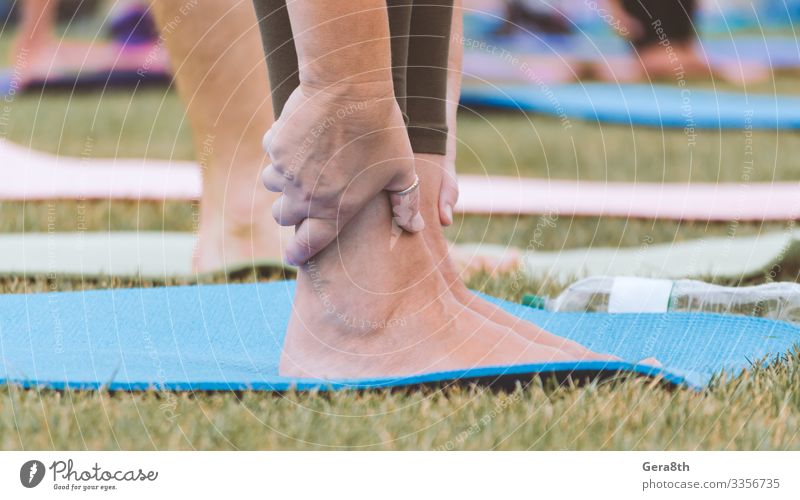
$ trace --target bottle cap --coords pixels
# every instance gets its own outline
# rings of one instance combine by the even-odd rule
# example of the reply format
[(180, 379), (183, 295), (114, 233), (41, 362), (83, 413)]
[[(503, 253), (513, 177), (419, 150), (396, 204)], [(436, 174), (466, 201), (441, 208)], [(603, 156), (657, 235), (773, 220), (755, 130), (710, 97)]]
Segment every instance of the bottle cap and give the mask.
[(530, 294), (527, 294), (523, 296), (521, 303), (526, 306), (537, 309), (545, 309), (545, 306), (547, 298)]

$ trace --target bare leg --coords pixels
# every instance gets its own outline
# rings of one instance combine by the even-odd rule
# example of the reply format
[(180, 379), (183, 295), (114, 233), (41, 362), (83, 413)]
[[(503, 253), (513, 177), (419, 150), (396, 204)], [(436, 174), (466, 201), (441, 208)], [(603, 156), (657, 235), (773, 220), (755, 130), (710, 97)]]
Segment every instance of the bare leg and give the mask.
[(404, 234), (392, 244), (392, 228), (387, 222), (391, 216), (388, 199), (382, 193), (346, 226), (335, 243), (326, 248), (299, 270), (296, 297), (284, 347), (280, 370), (282, 375), (326, 378), (391, 376), (483, 366), (571, 360), (578, 357), (554, 347), (532, 343), (466, 307), (453, 296), (437, 269), (421, 235)]
[(56, 44), (57, 40), (54, 32), (58, 0), (26, 0), (21, 2), (21, 15), (17, 33), (12, 50), (12, 58), (22, 57), (26, 54), (38, 53), (48, 47)]
[(118, 44), (94, 41), (70, 40), (63, 40), (56, 36), (55, 28), (58, 0), (22, 0), (22, 10), (20, 23), (11, 53), (11, 60), (20, 75), (20, 84), (24, 86), (32, 81), (46, 80), (50, 76), (67, 72), (71, 74), (105, 71), (112, 67), (134, 71), (143, 66), (153, 67), (162, 63), (161, 54), (147, 46), (142, 47), (137, 50), (125, 50)]
[[(449, 58), (448, 91), (448, 107), (447, 112), (449, 139), (446, 156), (417, 154), (417, 172), (420, 177), (423, 200), (440, 200), (439, 206), (430, 203), (423, 206), (423, 216), (428, 223), (423, 233), (425, 241), (432, 254), (438, 270), (455, 298), (462, 304), (483, 317), (500, 326), (511, 329), (516, 333), (530, 341), (564, 350), (577, 357), (588, 359), (608, 359), (608, 356), (598, 356), (578, 344), (545, 331), (510, 314), (472, 293), (464, 284), (449, 254), (448, 242), (444, 237), (441, 222), (448, 225), (452, 220), (452, 215), (448, 213), (449, 202), (455, 203), (455, 190), (456, 119), (458, 104), (461, 74), (460, 68), (463, 48), (459, 42), (462, 38), (460, 34), (463, 28), (460, 12), (460, 0), (455, 2)], [(442, 193), (439, 197), (440, 185)]]
[(693, 43), (671, 45), (669, 53), (663, 46), (655, 45), (640, 48), (637, 54), (607, 62), (599, 62), (594, 64), (594, 73), (597, 78), (610, 81), (631, 81), (644, 79), (653, 80), (675, 81), (677, 79), (700, 79), (717, 78), (739, 85), (763, 81), (769, 77), (768, 69), (762, 65), (746, 61), (721, 63), (711, 65), (700, 55)]
[(155, 0), (153, 8), (160, 25), (177, 17), (182, 20), (177, 29), (164, 33), (175, 73), (178, 91), (186, 106), (193, 133), (198, 159), (203, 167), (203, 195), (200, 208), (200, 222), (195, 264), (197, 271), (208, 271), (259, 260), (281, 260), (281, 228), (270, 218), (270, 207), (278, 196), (263, 189), (259, 177), (266, 159), (261, 147), (261, 134), (272, 125), (272, 106), (254, 10), (250, 0), (215, 0), (185, 14), (180, 13), (185, 6), (184, 0)]
[[(614, 359), (610, 356), (593, 353), (578, 345), (543, 331), (514, 317), (479, 299), (464, 287), (447, 254), (447, 243), (442, 234), (440, 218), (447, 224), (451, 218), (446, 207), (455, 202), (453, 166), (455, 143), (453, 139), (448, 155), (417, 155), (417, 172), (425, 189), (422, 195), (424, 217), (431, 222), (422, 235), (402, 234), (392, 247), (392, 230), (386, 222), (390, 216), (388, 200), (381, 194), (344, 228), (337, 241), (300, 269), (294, 306), (281, 361), (282, 375), (331, 378), (399, 375), (482, 366), (584, 359)], [(451, 71), (448, 119), (453, 131), (460, 80), (459, 71)], [(451, 67), (460, 68), (460, 49), (451, 51)]]

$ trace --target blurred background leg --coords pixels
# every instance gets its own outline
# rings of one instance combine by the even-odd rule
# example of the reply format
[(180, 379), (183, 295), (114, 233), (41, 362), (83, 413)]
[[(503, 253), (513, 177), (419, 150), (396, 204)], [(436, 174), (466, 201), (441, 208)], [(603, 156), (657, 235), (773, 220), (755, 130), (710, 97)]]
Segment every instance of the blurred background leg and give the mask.
[(174, 30), (163, 30), (174, 72), (178, 93), (186, 106), (193, 133), (197, 158), (203, 169), (203, 196), (201, 201), (195, 266), (198, 271), (209, 271), (257, 260), (281, 259), (281, 231), (270, 215), (270, 207), (277, 195), (267, 192), (260, 183), (259, 176), (267, 158), (261, 149), (261, 137), (272, 124), (272, 108), (265, 64), (254, 9), (250, 0), (216, 0), (188, 10), (186, 0), (155, 0), (153, 6), (159, 26), (177, 18), (181, 21)]

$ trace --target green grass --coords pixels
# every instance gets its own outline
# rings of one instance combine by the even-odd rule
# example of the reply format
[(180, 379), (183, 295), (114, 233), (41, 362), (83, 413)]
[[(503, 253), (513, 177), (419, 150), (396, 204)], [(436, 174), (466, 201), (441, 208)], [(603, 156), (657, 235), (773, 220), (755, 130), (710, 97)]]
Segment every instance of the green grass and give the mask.
[(715, 385), (707, 391), (667, 390), (642, 379), (625, 379), (582, 386), (558, 386), (537, 379), (504, 393), (475, 387), (407, 391), (324, 394), (320, 393), (160, 394), (41, 392), (11, 388), (0, 390), (0, 448), (5, 449), (259, 449), (467, 449), (581, 450), (586, 449), (642, 450), (680, 449), (721, 450), (797, 449), (800, 424), (800, 352), (792, 358)]
[[(493, 392), (478, 388), (327, 394), (233, 394), (61, 392), (0, 388), (0, 448), (5, 449), (313, 449), (342, 448), (411, 449), (800, 449), (800, 352), (734, 379), (719, 380), (705, 391), (668, 390), (637, 378), (561, 388), (537, 379), (510, 392)], [(754, 132), (752, 138), (754, 167), (746, 171), (745, 134), (735, 131), (702, 133), (693, 147), (681, 131), (622, 127), (578, 122), (566, 131), (556, 119), (514, 114), (464, 112), (460, 118), (460, 172), (591, 180), (741, 181), (746, 172), (752, 181), (795, 180), (800, 176), (800, 136), (793, 132)], [(90, 144), (91, 155), (191, 159), (192, 149), (182, 106), (173, 93), (153, 87), (135, 92), (29, 95), (16, 99), (8, 113), (8, 126), (1, 132), (13, 141), (60, 154), (81, 155)], [(80, 211), (87, 230), (191, 230), (192, 206), (187, 203), (64, 202), (0, 203), (0, 231), (76, 230)], [(556, 249), (583, 246), (638, 246), (644, 241), (673, 242), (710, 235), (751, 234), (783, 229), (787, 224), (710, 224), (562, 217), (542, 237), (543, 248)], [(483, 241), (526, 246), (536, 227), (537, 217), (461, 217), (447, 235), (458, 241)], [(0, 278), (0, 293), (34, 293), (43, 291), (166, 285), (162, 283), (107, 279), (89, 280), (32, 278)], [(556, 292), (566, 284), (531, 281), (512, 293), (509, 277), (475, 277), (470, 285), (512, 300), (525, 292)], [(798, 266), (782, 269), (780, 279), (797, 281)], [(789, 89), (786, 78), (775, 87)]]

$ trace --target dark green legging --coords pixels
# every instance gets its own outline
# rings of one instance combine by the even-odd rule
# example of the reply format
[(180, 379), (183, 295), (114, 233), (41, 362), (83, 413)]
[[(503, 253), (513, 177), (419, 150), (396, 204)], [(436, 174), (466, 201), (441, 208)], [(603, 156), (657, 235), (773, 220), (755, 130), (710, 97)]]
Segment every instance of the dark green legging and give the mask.
[[(399, 106), (405, 117), (412, 148), (416, 153), (445, 154), (447, 137), (446, 108), (449, 40), (452, 16), (453, 0), (386, 0), (389, 19), (394, 90)], [(299, 84), (298, 71), (298, 62), (285, 0), (254, 0), (267, 62), (275, 116), (279, 116), (289, 96)]]

